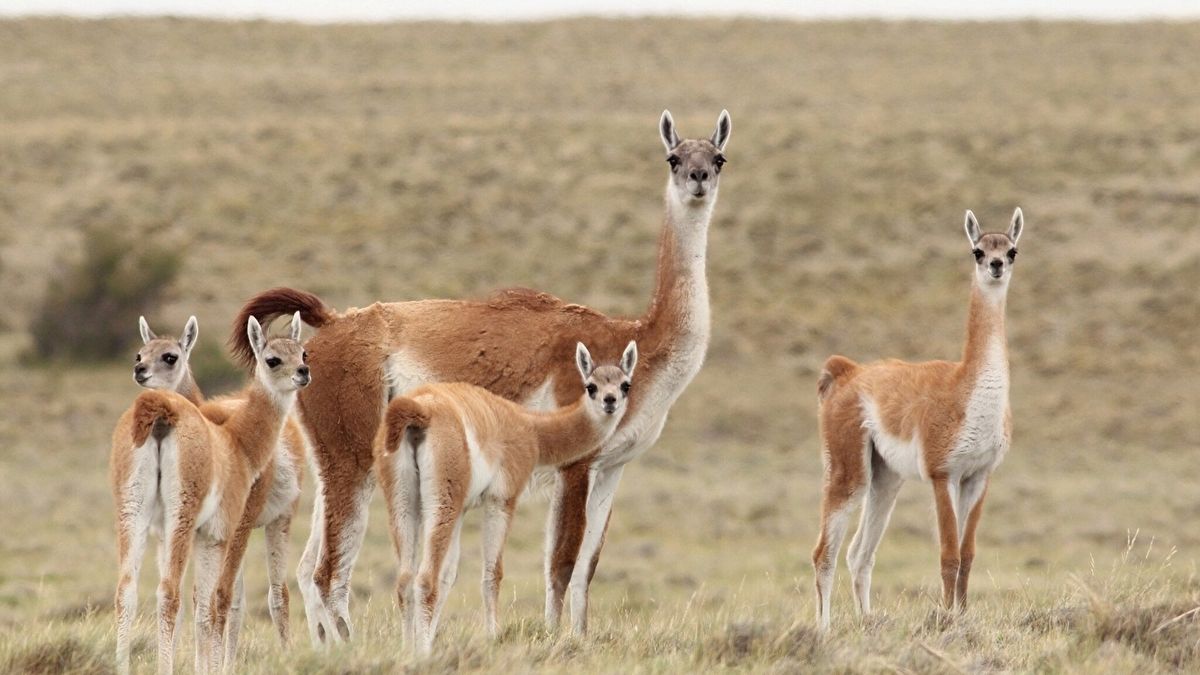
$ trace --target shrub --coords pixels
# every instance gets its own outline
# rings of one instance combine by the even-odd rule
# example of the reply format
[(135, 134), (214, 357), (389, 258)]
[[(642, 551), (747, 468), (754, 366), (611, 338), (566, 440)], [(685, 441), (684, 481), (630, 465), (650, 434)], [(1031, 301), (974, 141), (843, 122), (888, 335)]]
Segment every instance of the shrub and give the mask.
[(198, 385), (207, 397), (229, 392), (239, 387), (247, 378), (246, 371), (237, 366), (226, 354), (217, 340), (206, 340), (202, 338), (194, 349), (189, 359), (189, 366)]
[(112, 230), (96, 228), (85, 232), (83, 259), (51, 278), (45, 297), (30, 326), (34, 356), (41, 359), (89, 360), (109, 359), (123, 354), (137, 336), (136, 327), (139, 314), (151, 314), (177, 275), (181, 260), (179, 255), (162, 247), (146, 244)]

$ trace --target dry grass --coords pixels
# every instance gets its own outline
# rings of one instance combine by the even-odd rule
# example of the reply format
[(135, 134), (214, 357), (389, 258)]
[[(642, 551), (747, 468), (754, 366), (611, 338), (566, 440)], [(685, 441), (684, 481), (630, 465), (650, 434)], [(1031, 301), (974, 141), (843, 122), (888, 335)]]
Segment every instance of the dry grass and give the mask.
[[(6, 304), (0, 328), (0, 514), (0, 669), (40, 672), (108, 670), (114, 559), (105, 464), (110, 426), (135, 393), (125, 364), (29, 369), (17, 359), (48, 281), (79, 255), (85, 226), (118, 227), (146, 245), (185, 247), (183, 269), (156, 327), (199, 315), (203, 340), (220, 339), (241, 300), (269, 284), (299, 284), (342, 306), (392, 299), (481, 294), (498, 285), (531, 285), (620, 314), (640, 311), (649, 291), (663, 169), (654, 121), (669, 106), (686, 134), (708, 133), (721, 106), (734, 115), (728, 167), (710, 239), (714, 337), (708, 366), (678, 404), (660, 444), (627, 472), (594, 588), (594, 632), (586, 641), (544, 634), (540, 626), (540, 530), (544, 504), (525, 504), (508, 549), (504, 640), (490, 645), (478, 632), (477, 562), (468, 555), (435, 659), (414, 666), (400, 649), (390, 596), (394, 566), (378, 502), (354, 582), (358, 642), (331, 655), (275, 647), (260, 594), (252, 596), (244, 662), (251, 671), (534, 670), (557, 671), (966, 671), (1161, 672), (1196, 669), (1200, 595), (1196, 483), (1200, 294), (1200, 62), (1192, 59), (1200, 25), (783, 23), (577, 20), (515, 25), (311, 26), (166, 20), (0, 21), (0, 281)], [(936, 560), (926, 488), (906, 487), (876, 567), (877, 616), (855, 620), (841, 571), (831, 636), (813, 636), (809, 564), (820, 472), (813, 407), (814, 373), (825, 356), (947, 358), (959, 352), (970, 257), (960, 227), (963, 208), (973, 208), (987, 228), (1000, 228), (1018, 203), (1028, 222), (1009, 306), (1017, 440), (989, 495), (969, 614), (950, 618), (935, 609)], [(264, 589), (261, 543), (250, 549), (249, 588)], [(138, 660), (152, 663), (150, 622), (144, 622)], [(143, 573), (143, 608), (153, 606), (153, 563)], [(308, 526), (300, 521), (292, 538), (298, 551)], [(299, 602), (291, 617), (304, 643)]]

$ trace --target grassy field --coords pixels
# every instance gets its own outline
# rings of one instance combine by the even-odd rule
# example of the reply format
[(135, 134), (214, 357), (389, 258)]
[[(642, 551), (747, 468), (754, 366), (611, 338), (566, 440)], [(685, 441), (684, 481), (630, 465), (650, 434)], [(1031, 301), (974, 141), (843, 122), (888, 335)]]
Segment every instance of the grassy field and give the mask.
[[(493, 645), (481, 635), (474, 528), (435, 658), (416, 663), (401, 649), (391, 592), (395, 567), (378, 497), (354, 581), (358, 641), (329, 655), (309, 649), (293, 585), (294, 650), (282, 654), (266, 621), (264, 548), (257, 535), (248, 554), (250, 609), (239, 671), (633, 671), (1162, 672), (1200, 669), (1200, 586), (1200, 339), (1200, 60), (1200, 24), (982, 24), (580, 20), (508, 25), (420, 24), (327, 27), (167, 20), (0, 21), (0, 430), (0, 671), (105, 672), (112, 668), (115, 556), (106, 468), (110, 427), (136, 394), (127, 363), (30, 365), (28, 330), (48, 281), (80, 257), (85, 227), (117, 228), (142, 245), (181, 248), (184, 269), (151, 324), (176, 331), (190, 312), (199, 315), (202, 341), (215, 344), (245, 297), (272, 284), (300, 285), (341, 308), (386, 299), (481, 295), (500, 285), (529, 285), (615, 313), (638, 313), (649, 296), (665, 169), (655, 122), (668, 106), (685, 135), (709, 134), (721, 107), (730, 109), (734, 128), (709, 244), (714, 333), (708, 364), (675, 409), (660, 444), (626, 471), (593, 591), (592, 633), (585, 641), (545, 633), (541, 624), (541, 501), (524, 503), (507, 550), (503, 640)], [(961, 227), (963, 209), (973, 208), (986, 229), (1001, 229), (1017, 204), (1027, 223), (1008, 308), (1016, 441), (989, 494), (968, 614), (949, 618), (936, 609), (939, 580), (928, 488), (906, 486), (875, 567), (876, 615), (855, 619), (844, 568), (839, 573), (831, 634), (814, 635), (810, 564), (821, 471), (814, 410), (816, 373), (825, 356), (955, 358), (961, 347), (971, 257)], [(145, 565), (137, 662), (152, 669), (154, 565)], [(307, 534), (308, 494), (292, 535), (296, 558)], [(190, 669), (191, 634), (184, 634), (180, 662)]]

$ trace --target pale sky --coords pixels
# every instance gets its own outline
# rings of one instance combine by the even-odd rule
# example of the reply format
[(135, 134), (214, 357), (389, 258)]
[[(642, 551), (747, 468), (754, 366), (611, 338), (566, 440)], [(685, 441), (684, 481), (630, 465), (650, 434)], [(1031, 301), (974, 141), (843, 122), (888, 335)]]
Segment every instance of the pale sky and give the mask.
[(435, 2), (397, 0), (158, 0), (3, 0), (0, 4), (0, 15), (58, 14), (100, 16), (116, 14), (198, 16), (225, 18), (264, 18), (316, 22), (421, 19), (514, 20), (583, 15), (624, 16), (653, 14), (679, 16), (751, 16), (803, 18), (846, 18), (857, 17), (965, 19), (1019, 18), (1075, 18), (1101, 20), (1120, 20), (1146, 18), (1181, 18), (1200, 19), (1200, 0), (995, 0), (972, 3), (956, 0), (592, 0), (583, 3), (566, 0), (510, 0), (506, 2), (483, 2), (479, 0), (439, 0)]

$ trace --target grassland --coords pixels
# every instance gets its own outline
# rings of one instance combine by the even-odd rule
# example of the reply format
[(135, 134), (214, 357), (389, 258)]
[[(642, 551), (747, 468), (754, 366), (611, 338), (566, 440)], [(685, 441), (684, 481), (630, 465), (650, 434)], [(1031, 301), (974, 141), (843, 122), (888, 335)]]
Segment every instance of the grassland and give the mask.
[[(110, 426), (135, 393), (126, 364), (29, 365), (27, 330), (48, 280), (78, 257), (85, 227), (115, 227), (147, 245), (182, 247), (185, 268), (153, 322), (170, 327), (197, 313), (203, 340), (217, 341), (244, 297), (271, 284), (297, 284), (341, 307), (385, 299), (478, 295), (501, 285), (530, 285), (619, 314), (639, 312), (649, 293), (664, 171), (655, 120), (669, 106), (686, 135), (707, 134), (723, 106), (735, 123), (709, 248), (715, 334), (707, 366), (676, 407), (660, 444), (626, 472), (592, 597), (593, 635), (580, 641), (541, 630), (540, 532), (545, 504), (525, 503), (507, 552), (503, 640), (493, 646), (478, 633), (477, 561), (467, 554), (436, 658), (419, 664), (401, 651), (391, 599), (394, 566), (378, 498), (354, 584), (360, 641), (331, 655), (304, 645), (302, 608), (291, 609), (299, 646), (281, 654), (265, 618), (261, 541), (249, 550), (250, 611), (242, 667), (249, 672), (641, 671), (1166, 672), (1200, 668), (1200, 618), (1165, 623), (1200, 604), (1200, 384), (1200, 87), (1200, 25), (801, 23), (576, 20), (514, 25), (421, 24), (326, 27), (166, 20), (0, 21), (0, 425), (0, 670), (103, 673), (111, 669), (114, 550), (105, 467)], [(1008, 311), (1017, 439), (989, 494), (969, 613), (952, 620), (936, 611), (937, 564), (927, 489), (906, 487), (875, 569), (877, 616), (855, 620), (842, 570), (830, 636), (813, 635), (808, 551), (814, 539), (820, 468), (813, 407), (815, 373), (825, 356), (943, 358), (959, 353), (970, 259), (960, 225), (965, 207), (998, 230), (1018, 203), (1028, 218)], [(152, 668), (153, 564), (143, 571), (140, 664)], [(292, 537), (297, 554), (307, 534), (307, 496)]]

